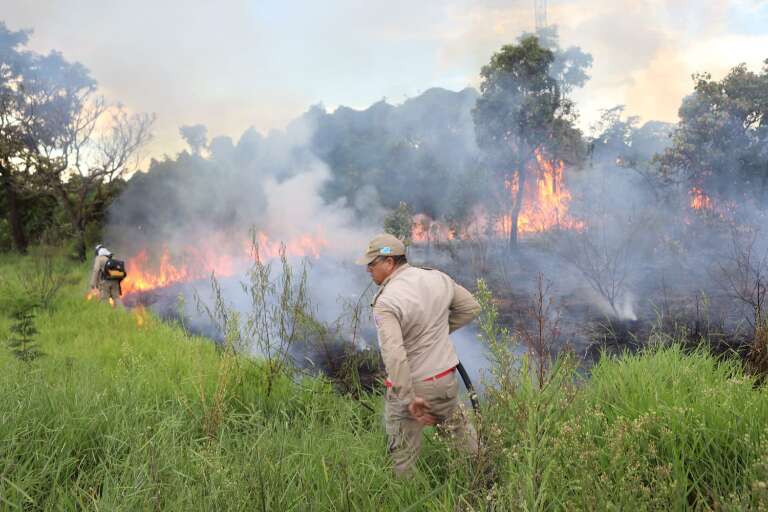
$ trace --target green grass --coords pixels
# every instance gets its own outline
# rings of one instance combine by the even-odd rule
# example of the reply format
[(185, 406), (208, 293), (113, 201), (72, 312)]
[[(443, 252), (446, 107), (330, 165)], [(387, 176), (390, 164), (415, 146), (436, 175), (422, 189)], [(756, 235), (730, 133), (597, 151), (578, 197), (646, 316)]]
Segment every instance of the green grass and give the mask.
[(617, 507), (631, 503), (645, 504), (645, 508), (683, 510), (690, 508), (730, 508), (740, 510), (745, 503), (759, 504), (766, 498), (751, 486), (765, 479), (765, 444), (768, 425), (768, 397), (764, 389), (755, 389), (753, 381), (745, 377), (739, 364), (732, 361), (719, 362), (702, 350), (687, 355), (676, 345), (644, 354), (603, 361), (594, 369), (591, 380), (577, 395), (559, 424), (552, 444), (554, 457), (560, 461), (554, 478), (570, 483), (559, 492), (558, 501), (577, 509), (588, 509), (611, 503)]
[[(434, 477), (424, 477), (411, 482), (397, 482), (390, 477), (377, 397), (366, 399), (378, 412), (372, 413), (358, 402), (337, 395), (326, 381), (306, 378), (297, 383), (283, 379), (269, 397), (257, 362), (239, 357), (227, 362), (210, 341), (187, 336), (182, 329), (151, 317), (139, 328), (136, 315), (84, 300), (86, 266), (66, 269), (81, 277), (62, 291), (52, 311), (41, 311), (36, 320), (39, 348), (46, 354), (29, 364), (16, 360), (4, 346), (0, 352), (0, 505), (3, 509), (184, 510), (354, 510), (403, 509), (433, 489)], [(15, 273), (29, 262), (3, 258), (1, 293), (18, 293), (23, 287)], [(460, 492), (430, 497), (431, 509), (442, 510), (460, 499)], [(6, 311), (0, 315), (0, 336), (6, 338), (10, 324)]]
[[(3, 343), (0, 347), (0, 510), (409, 510), (680, 510), (691, 509), (744, 510), (768, 506), (768, 394), (744, 376), (738, 363), (718, 362), (704, 352), (686, 354), (674, 346), (655, 349), (643, 354), (601, 361), (588, 381), (579, 381), (569, 364), (558, 365), (544, 391), (535, 388), (529, 379), (520, 379), (516, 388), (484, 400), (485, 419), (480, 426), (487, 443), (483, 470), (457, 460), (446, 443), (428, 432), (417, 478), (409, 481), (395, 480), (390, 473), (379, 396), (363, 396), (364, 403), (338, 395), (324, 379), (281, 380), (269, 396), (259, 362), (222, 354), (211, 342), (187, 335), (181, 328), (150, 317), (139, 327), (137, 315), (85, 300), (87, 266), (57, 263), (65, 284), (50, 309), (40, 309), (36, 319), (38, 348), (45, 354), (30, 363), (18, 360)], [(6, 339), (11, 325), (9, 314), (20, 297), (29, 294), (28, 272), (37, 269), (36, 256), (23, 259), (0, 254), (0, 340)], [(494, 475), (495, 486), (481, 483), (486, 475)]]

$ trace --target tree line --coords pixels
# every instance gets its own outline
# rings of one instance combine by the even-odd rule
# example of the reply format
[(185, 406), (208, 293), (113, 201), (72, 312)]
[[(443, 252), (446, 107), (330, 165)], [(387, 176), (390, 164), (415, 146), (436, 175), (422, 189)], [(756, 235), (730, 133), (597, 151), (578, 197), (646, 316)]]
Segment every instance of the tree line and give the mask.
[(224, 197), (232, 190), (242, 191), (244, 178), (260, 204), (259, 176), (290, 177), (301, 164), (315, 157), (330, 169), (322, 194), (327, 203), (341, 202), (368, 220), (406, 204), (408, 209), (457, 225), (469, 218), (475, 204), (512, 216), (509, 244), (514, 247), (518, 237), (516, 220), (523, 206), (525, 182), (535, 179), (537, 158), (564, 162), (574, 170), (596, 164), (637, 173), (662, 201), (673, 190), (702, 189), (714, 203), (764, 208), (768, 189), (768, 63), (759, 73), (739, 64), (722, 81), (705, 74), (695, 75), (693, 91), (682, 102), (677, 126), (652, 121), (640, 126), (637, 118), (624, 116), (622, 106), (607, 110), (589, 135), (581, 131), (572, 92), (588, 82), (592, 57), (577, 47), (561, 48), (554, 28), (523, 36), (496, 52), (481, 70), (480, 90), (466, 89), (458, 93), (434, 88), (395, 107), (383, 100), (360, 112), (343, 106), (329, 113), (320, 104), (312, 107), (283, 131), (264, 136), (249, 128), (237, 142), (222, 136), (209, 139), (204, 125), (182, 127), (180, 132), (191, 148), (172, 158), (151, 162), (147, 172), (124, 178), (136, 168), (138, 151), (149, 141), (153, 115), (128, 113), (121, 105), (108, 105), (97, 93), (97, 84), (83, 65), (67, 62), (59, 52), (41, 55), (25, 49), (30, 32), (10, 30), (0, 23), (0, 249), (24, 251), (31, 241), (70, 239), (75, 254), (84, 258), (88, 241), (98, 237), (108, 208), (119, 195), (138, 200), (122, 202), (121, 215), (144, 226), (190, 212), (185, 198), (153, 202), (151, 212), (142, 206), (163, 190), (206, 191), (201, 201), (213, 191), (221, 206), (212, 218), (208, 208), (201, 208), (200, 221), (231, 223), (238, 203)]

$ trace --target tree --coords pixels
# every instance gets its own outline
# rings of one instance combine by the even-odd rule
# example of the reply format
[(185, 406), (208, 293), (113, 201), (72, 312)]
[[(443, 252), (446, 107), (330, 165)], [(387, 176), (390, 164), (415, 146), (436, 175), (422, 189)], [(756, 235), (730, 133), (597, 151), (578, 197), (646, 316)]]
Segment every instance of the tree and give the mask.
[(580, 272), (590, 286), (605, 302), (607, 312), (620, 319), (636, 320), (630, 301), (631, 282), (638, 267), (638, 262), (645, 256), (642, 249), (649, 246), (650, 228), (658, 224), (658, 219), (651, 216), (641, 216), (608, 214), (601, 204), (587, 226), (579, 230), (565, 230), (553, 233), (554, 249), (566, 265), (570, 264)]
[(208, 144), (207, 131), (207, 126), (200, 124), (195, 125), (189, 125), (181, 126), (179, 130), (180, 134), (190, 147), (194, 155), (201, 155), (203, 150), (207, 148)]
[(557, 26), (550, 26), (536, 30), (540, 45), (552, 51), (554, 55), (554, 60), (550, 68), (549, 73), (559, 84), (562, 94), (566, 96), (572, 92), (574, 88), (583, 87), (590, 78), (586, 71), (591, 67), (593, 59), (591, 55), (582, 51), (580, 47), (570, 47), (564, 50), (559, 48)]
[(11, 316), (15, 322), (10, 327), (10, 335), (8, 339), (8, 346), (14, 356), (24, 362), (30, 362), (44, 354), (38, 348), (35, 338), (38, 332), (34, 323), (37, 305), (21, 300), (14, 306)]
[(138, 151), (151, 139), (150, 129), (156, 117), (149, 114), (129, 114), (122, 105), (108, 106), (102, 97), (96, 95), (95, 82), (89, 77), (86, 69), (78, 64), (70, 64), (60, 58), (43, 89), (62, 98), (54, 112), (55, 130), (51, 134), (35, 133), (35, 153), (30, 155), (39, 184), (52, 193), (65, 213), (75, 238), (77, 255), (83, 261), (86, 256), (86, 227), (94, 212), (94, 206), (103, 202), (111, 184), (138, 165)]
[(0, 184), (15, 247), (22, 252), (26, 249), (27, 239), (24, 229), (21, 192), (36, 198), (54, 197), (77, 240), (77, 252), (81, 260), (85, 258), (86, 224), (100, 213), (114, 189), (113, 183), (135, 164), (137, 152), (149, 139), (149, 129), (155, 117), (145, 114), (129, 115), (123, 106), (110, 107), (96, 93), (96, 82), (82, 64), (68, 62), (57, 52), (41, 55), (22, 49), (28, 38), (28, 32), (11, 32), (0, 22)]
[[(92, 97), (93, 90), (86, 90), (82, 96), (77, 96), (73, 104), (72, 116), (67, 119), (63, 136), (49, 144), (41, 143), (37, 161), (36, 173), (50, 189), (65, 212), (77, 243), (76, 248), (78, 257), (83, 261), (86, 256), (86, 224), (93, 213), (93, 206), (102, 200), (111, 184), (138, 165), (137, 153), (150, 138), (150, 128), (154, 120), (154, 115), (142, 114), (129, 115), (123, 107), (108, 108), (102, 98)], [(102, 131), (96, 129), (100, 123), (109, 123), (109, 128)]]
[(22, 253), (26, 252), (28, 241), (23, 225), (20, 192), (22, 180), (18, 177), (19, 171), (14, 163), (23, 146), (23, 138), (24, 127), (28, 125), (30, 111), (25, 107), (22, 97), (23, 74), (29, 63), (29, 56), (20, 49), (28, 41), (28, 32), (20, 31), (15, 32), (8, 30), (4, 24), (0, 21), (0, 185), (2, 189), (8, 223), (10, 228), (13, 244), (16, 250)]
[(423, 213), (433, 218), (457, 217), (460, 209), (472, 210), (474, 198), (464, 201), (477, 157), (471, 111), (478, 93), (470, 88), (457, 92), (433, 88), (398, 105), (379, 102), (362, 111), (341, 106), (330, 114), (320, 106), (313, 107), (302, 117), (313, 127), (311, 145), (313, 153), (328, 165), (331, 177), (324, 186), (323, 197), (329, 204), (342, 198), (361, 215), (376, 218), (379, 208), (371, 208), (372, 202), (387, 210), (395, 210), (401, 201), (406, 202), (414, 212)]
[(656, 160), (659, 172), (670, 184), (683, 184), (687, 190), (698, 188), (718, 204), (728, 203), (735, 207), (751, 202), (765, 206), (768, 192), (768, 58), (760, 74), (748, 70), (745, 64), (737, 65), (722, 81), (714, 81), (709, 73), (694, 75), (695, 85), (693, 94), (684, 99), (679, 111), (680, 120), (672, 136), (672, 144)]
[(413, 214), (409, 206), (404, 202), (400, 202), (398, 207), (385, 217), (384, 222), (384, 226), (385, 232), (390, 234), (401, 240), (404, 244), (409, 245), (411, 241), (411, 237), (413, 225)]
[[(586, 180), (586, 190), (581, 191), (581, 202), (586, 205), (605, 200), (603, 187), (594, 187), (594, 178), (601, 184), (610, 183), (608, 187), (615, 204), (610, 206), (618, 212), (626, 209), (629, 201), (635, 207), (653, 202), (652, 208), (659, 208), (659, 202), (664, 200), (664, 188), (654, 164), (654, 157), (665, 150), (674, 126), (660, 121), (650, 121), (638, 127), (639, 118), (635, 116), (624, 117), (624, 105), (619, 105), (602, 111), (600, 119), (592, 125), (592, 135), (589, 140), (589, 157), (592, 180)], [(631, 194), (622, 193), (631, 190)], [(646, 195), (643, 191), (651, 192)]]
[[(58, 142), (67, 137), (68, 124), (77, 111), (72, 106), (79, 90), (92, 91), (96, 86), (86, 69), (79, 64), (69, 64), (59, 53), (53, 52), (47, 55), (41, 55), (22, 49), (28, 39), (28, 32), (12, 32), (0, 23), (0, 141), (0, 182), (3, 188), (14, 245), (21, 252), (25, 251), (28, 239), (24, 223), (25, 209), (35, 210), (48, 191), (50, 183), (45, 183), (40, 171), (47, 166), (47, 158), (62, 151)], [(50, 148), (49, 155), (41, 154), (41, 148)], [(24, 204), (25, 195), (32, 200), (26, 202), (35, 204)]]
[(550, 161), (561, 160), (571, 163), (580, 163), (585, 153), (581, 133), (574, 125), (576, 115), (574, 104), (565, 95), (571, 87), (580, 85), (587, 79), (584, 70), (592, 59), (577, 59), (578, 49), (571, 49), (567, 63), (553, 68), (561, 51), (557, 48), (550, 49), (542, 45), (536, 36), (524, 35), (517, 44), (503, 46), (481, 70), (481, 94), (473, 111), (473, 116), (478, 146), (484, 151), (486, 163), (493, 169), (499, 188), (511, 183), (512, 194), (510, 207), (511, 225), (509, 242), (511, 248), (516, 247), (518, 235), (517, 223), (523, 200), (525, 187), (529, 173), (537, 171), (536, 156), (538, 154)]

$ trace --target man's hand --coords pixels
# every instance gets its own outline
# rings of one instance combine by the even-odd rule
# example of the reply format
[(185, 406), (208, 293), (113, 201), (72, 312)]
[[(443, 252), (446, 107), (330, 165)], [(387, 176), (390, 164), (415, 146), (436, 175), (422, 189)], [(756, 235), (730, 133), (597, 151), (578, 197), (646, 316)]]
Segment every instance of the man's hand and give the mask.
[(408, 406), (409, 411), (414, 418), (420, 423), (428, 426), (436, 424), (436, 418), (431, 414), (429, 404), (422, 398), (417, 397), (412, 400)]

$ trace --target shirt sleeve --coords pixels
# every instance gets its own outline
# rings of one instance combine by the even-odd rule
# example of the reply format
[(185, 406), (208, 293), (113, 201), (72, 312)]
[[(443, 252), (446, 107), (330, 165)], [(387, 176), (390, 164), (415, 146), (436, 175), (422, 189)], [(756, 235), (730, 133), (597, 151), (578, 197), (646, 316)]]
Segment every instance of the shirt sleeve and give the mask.
[(481, 309), (479, 304), (472, 294), (468, 290), (454, 282), (454, 294), (453, 299), (450, 305), (449, 320), (449, 332), (453, 332), (469, 323), (479, 315)]
[(377, 304), (374, 308), (374, 319), (377, 327), (377, 331), (382, 357), (389, 379), (392, 383), (392, 390), (402, 401), (411, 402), (415, 397), (412, 386), (411, 373), (404, 344), (400, 323), (395, 313), (385, 306)]

